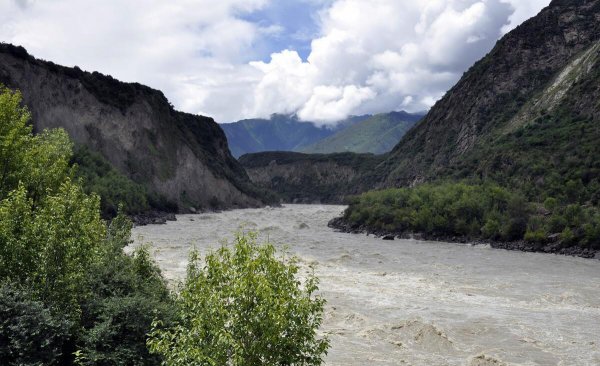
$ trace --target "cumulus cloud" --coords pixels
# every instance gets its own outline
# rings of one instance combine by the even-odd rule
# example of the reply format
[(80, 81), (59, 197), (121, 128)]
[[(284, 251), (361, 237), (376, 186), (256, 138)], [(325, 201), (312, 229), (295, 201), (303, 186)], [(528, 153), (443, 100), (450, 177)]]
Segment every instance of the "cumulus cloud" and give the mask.
[[(326, 123), (334, 122), (349, 114), (374, 113), (391, 110), (405, 109), (411, 111), (426, 110), (452, 86), (466, 69), (490, 50), (501, 35), (540, 9), (547, 1), (532, 3), (514, 0), (440, 0), (418, 1), (376, 0), (337, 0), (322, 15), (322, 36), (312, 41), (312, 51), (306, 62), (299, 62), (299, 58), (288, 50), (280, 54), (273, 54), (271, 63), (253, 63), (263, 74), (263, 79), (254, 91), (256, 100), (273, 100), (284, 94), (287, 99), (282, 112), (296, 111), (302, 119)], [(254, 115), (269, 115), (272, 104), (252, 103)], [(286, 58), (295, 61), (286, 63), (278, 62), (284, 53)], [(298, 77), (299, 69), (303, 79), (302, 83), (290, 81)]]
[(143, 2), (132, 0), (81, 1), (77, 0), (0, 0), (0, 40), (25, 46), (35, 56), (59, 63), (103, 72), (125, 81), (137, 81), (162, 90), (178, 109), (209, 115), (223, 123), (243, 118), (268, 116), (274, 113), (297, 113), (301, 118), (325, 124), (334, 122), (350, 114), (374, 113), (402, 109), (413, 111), (428, 109), (449, 88), (472, 63), (489, 51), (500, 36), (540, 10), (550, 0), (295, 0), (314, 9), (316, 29), (301, 31), (315, 35), (305, 60), (292, 48), (278, 50), (268, 58), (258, 50), (266, 43), (278, 44), (288, 31), (284, 20), (269, 23), (246, 16), (268, 10), (275, 0), (147, 0)]
[(254, 53), (253, 45), (258, 38), (271, 36), (279, 30), (271, 25), (260, 25), (242, 19), (241, 15), (261, 9), (268, 4), (268, 0), (147, 0), (143, 1), (127, 0), (82, 1), (77, 0), (0, 0), (0, 40), (24, 46), (35, 56), (70, 66), (76, 65), (86, 70), (103, 72), (125, 81), (140, 82), (162, 90), (177, 107), (189, 112), (208, 114), (224, 121), (239, 117), (243, 98), (260, 80), (257, 70), (246, 63), (261, 56)]

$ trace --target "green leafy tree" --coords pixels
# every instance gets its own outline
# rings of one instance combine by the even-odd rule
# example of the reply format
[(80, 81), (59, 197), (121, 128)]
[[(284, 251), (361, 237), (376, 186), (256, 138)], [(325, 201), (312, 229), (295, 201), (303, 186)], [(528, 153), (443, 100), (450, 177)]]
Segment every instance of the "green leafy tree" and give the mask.
[(278, 258), (274, 247), (269, 244), (257, 245), (255, 234), (237, 235), (233, 248), (225, 247), (207, 255), (202, 262), (196, 252), (192, 253), (186, 281), (177, 302), (178, 314), (175, 326), (165, 327), (159, 322), (155, 322), (148, 342), (151, 352), (162, 354), (168, 366), (201, 365), (320, 365), (329, 345), (328, 339), (318, 339), (317, 330), (321, 324), (324, 300), (315, 294), (318, 289), (318, 280), (312, 273), (306, 277), (303, 284), (298, 280), (299, 268), (293, 258)]
[(100, 216), (100, 199), (96, 193), (86, 193), (74, 176), (74, 170), (71, 165), (72, 145), (66, 132), (58, 128), (33, 135), (28, 110), (22, 106), (20, 93), (1, 88), (0, 93), (0, 363), (8, 365), (71, 365), (74, 361), (83, 365), (158, 365), (162, 361), (159, 355), (150, 355), (146, 346), (146, 340), (153, 318), (168, 324), (174, 310), (172, 299), (165, 282), (146, 249), (140, 249), (130, 257), (122, 250), (130, 241), (132, 221), (120, 214), (107, 226)]
[(47, 366), (62, 365), (67, 358), (64, 351), (71, 340), (71, 335), (70, 331), (72, 324), (62, 316), (55, 314), (43, 303), (34, 299), (31, 293), (12, 284), (5, 283), (0, 286), (0, 359), (3, 365), (36, 366), (48, 365)]
[(32, 287), (40, 300), (60, 306), (70, 318), (78, 317), (78, 300), (86, 295), (83, 281), (86, 271), (101, 255), (106, 246), (104, 242), (106, 229), (99, 213), (99, 196), (85, 194), (79, 185), (71, 180), (72, 174), (69, 162), (72, 152), (72, 145), (66, 132), (60, 129), (43, 132), (34, 136), (29, 121), (30, 115), (26, 108), (20, 107), (21, 95), (3, 88), (0, 94), (0, 276)]

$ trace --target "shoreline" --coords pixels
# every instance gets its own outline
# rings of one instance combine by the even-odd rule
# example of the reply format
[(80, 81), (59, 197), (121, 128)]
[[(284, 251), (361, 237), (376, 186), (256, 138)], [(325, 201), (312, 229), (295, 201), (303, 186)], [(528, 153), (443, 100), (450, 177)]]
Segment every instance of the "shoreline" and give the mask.
[(557, 243), (550, 243), (540, 247), (534, 245), (523, 240), (508, 242), (501, 242), (490, 240), (475, 239), (467, 237), (426, 235), (422, 233), (402, 232), (391, 232), (372, 230), (366, 227), (353, 227), (349, 224), (341, 217), (337, 217), (330, 220), (326, 225), (329, 227), (343, 233), (354, 234), (364, 234), (379, 237), (383, 240), (410, 239), (452, 243), (459, 244), (486, 245), (490, 245), (491, 248), (515, 251), (561, 255), (600, 260), (600, 251), (575, 246), (571, 247), (562, 247)]

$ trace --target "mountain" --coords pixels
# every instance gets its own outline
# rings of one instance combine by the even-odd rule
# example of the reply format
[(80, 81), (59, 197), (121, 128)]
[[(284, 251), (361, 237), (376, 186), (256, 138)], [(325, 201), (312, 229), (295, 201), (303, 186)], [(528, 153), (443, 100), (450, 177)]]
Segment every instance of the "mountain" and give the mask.
[(371, 117), (370, 115), (362, 116), (353, 116), (337, 123), (332, 127), (317, 127), (314, 123), (306, 121), (300, 121), (296, 116), (273, 114), (270, 119), (251, 119), (230, 123), (220, 124), (226, 135), (233, 155), (237, 157), (247, 153), (270, 151), (297, 151), (305, 147), (325, 138), (346, 127)]
[(571, 181), (588, 186), (598, 184), (598, 167), (596, 162), (600, 160), (600, 106), (598, 102), (598, 75), (600, 68), (600, 0), (554, 0), (547, 8), (503, 37), (489, 54), (470, 68), (459, 81), (402, 140), (378, 168), (378, 175), (385, 175), (382, 186), (407, 186), (442, 176), (459, 178), (469, 176), (486, 177), (509, 184), (530, 184), (540, 191)]
[(334, 134), (299, 150), (302, 152), (309, 153), (325, 153), (346, 152), (367, 153), (382, 154), (390, 151), (414, 124), (423, 117), (423, 114), (411, 114), (403, 111), (401, 112), (395, 112), (378, 114), (340, 130)]
[[(523, 193), (530, 201), (541, 202), (549, 198), (562, 202), (598, 205), (600, 201), (600, 52), (600, 0), (553, 0), (550, 5), (499, 40), (493, 50), (469, 69), (460, 80), (401, 140), (381, 161), (365, 161), (372, 166), (360, 176), (345, 181), (361, 190), (391, 187), (409, 187), (423, 182), (441, 180), (490, 180)], [(269, 187), (275, 190), (288, 180), (297, 180), (298, 176), (273, 172)], [(285, 171), (304, 175), (298, 164), (288, 159)]]
[(345, 202), (347, 197), (361, 192), (369, 188), (362, 183), (361, 178), (382, 161), (384, 156), (369, 154), (343, 153), (323, 154), (308, 154), (284, 151), (286, 152), (265, 152), (242, 155), (239, 160), (254, 183), (261, 187), (277, 192), (281, 199), (286, 202), (301, 203), (340, 203)]
[(259, 206), (264, 204), (266, 196), (253, 185), (242, 167), (230, 153), (225, 135), (217, 123), (210, 118), (176, 111), (161, 92), (136, 83), (124, 83), (96, 72), (85, 72), (76, 67), (70, 68), (34, 58), (24, 48), (0, 43), (0, 83), (22, 92), (24, 104), (30, 109), (35, 131), (60, 127), (67, 131), (75, 143), (84, 145), (99, 153), (117, 170), (129, 178), (177, 205), (179, 210)]

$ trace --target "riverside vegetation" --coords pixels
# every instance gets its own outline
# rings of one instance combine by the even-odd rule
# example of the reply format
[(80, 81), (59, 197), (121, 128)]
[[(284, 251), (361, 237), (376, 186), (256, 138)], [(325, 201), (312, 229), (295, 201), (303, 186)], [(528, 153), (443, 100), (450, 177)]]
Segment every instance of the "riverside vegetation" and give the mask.
[[(578, 203), (571, 195), (548, 197), (541, 203), (532, 202), (522, 193), (504, 188), (494, 183), (478, 183), (449, 183), (425, 184), (416, 187), (367, 192), (353, 199), (341, 218), (332, 220), (331, 226), (354, 232), (366, 231), (383, 235), (387, 234), (402, 235), (418, 233), (427, 238), (466, 241), (488, 240), (495, 242), (503, 242), (499, 246), (525, 250), (555, 252), (592, 257), (600, 248), (600, 212), (596, 206)], [(510, 243), (521, 242), (516, 245)]]
[[(249, 365), (263, 359), (265, 364), (319, 365), (328, 346), (327, 339), (317, 339), (316, 330), (320, 324), (324, 300), (313, 295), (317, 289), (317, 279), (309, 276), (303, 287), (296, 277), (298, 269), (294, 262), (277, 258), (272, 246), (256, 244), (251, 237), (240, 236), (234, 249), (223, 249), (206, 258), (207, 266), (202, 268), (196, 256), (191, 262), (188, 276), (180, 294), (171, 292), (145, 246), (128, 255), (122, 249), (130, 243), (132, 222), (120, 212), (109, 224), (102, 219), (100, 198), (97, 194), (86, 192), (77, 176), (78, 167), (73, 165), (73, 146), (66, 132), (60, 129), (46, 130), (36, 135), (32, 134), (29, 111), (21, 105), (21, 94), (3, 88), (0, 92), (0, 359), (4, 365), (182, 365), (177, 352), (184, 349), (198, 365), (228, 364)], [(239, 334), (250, 330), (255, 337), (240, 339)], [(203, 300), (204, 307), (191, 306), (191, 301)], [(244, 275), (256, 268), (260, 269), (251, 278)], [(262, 310), (268, 310), (272, 317), (263, 319)], [(282, 338), (283, 348), (272, 347)], [(199, 329), (205, 330), (202, 337), (195, 337)], [(214, 324), (227, 324), (224, 328), (215, 329)], [(141, 191), (136, 199), (143, 202)], [(231, 291), (224, 294), (224, 285)]]

